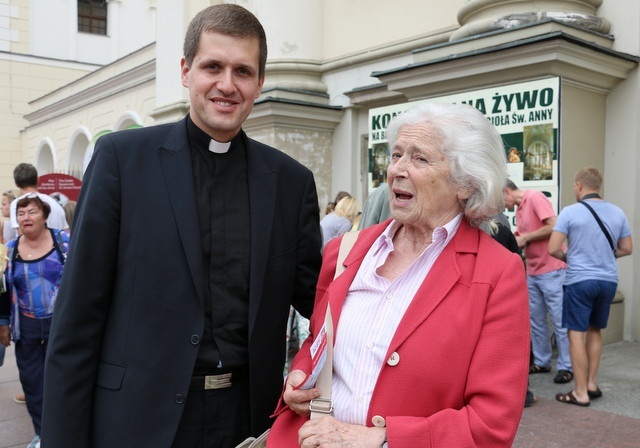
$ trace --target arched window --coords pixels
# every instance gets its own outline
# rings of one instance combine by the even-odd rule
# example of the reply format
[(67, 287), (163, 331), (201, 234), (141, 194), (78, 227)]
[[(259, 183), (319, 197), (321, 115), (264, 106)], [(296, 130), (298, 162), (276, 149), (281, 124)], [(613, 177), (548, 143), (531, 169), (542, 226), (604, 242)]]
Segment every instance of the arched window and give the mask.
[(84, 155), (84, 160), (83, 164), (82, 177), (87, 168), (93, 154), (95, 146), (95, 144), (99, 137), (100, 137), (113, 131), (110, 130), (103, 130), (94, 135), (88, 146)]
[(113, 129), (115, 131), (117, 131), (142, 127), (142, 121), (139, 116), (135, 112), (127, 111), (120, 116), (117, 121)]
[(55, 172), (55, 162), (54, 157), (55, 149), (53, 143), (50, 139), (46, 138), (38, 145), (36, 152), (36, 163), (35, 165), (39, 175), (47, 174)]
[(77, 130), (76, 130), (70, 139), (69, 147), (68, 174), (77, 178), (81, 178), (84, 172), (84, 168), (86, 155), (89, 150), (91, 139), (90, 131), (84, 127), (81, 127)]

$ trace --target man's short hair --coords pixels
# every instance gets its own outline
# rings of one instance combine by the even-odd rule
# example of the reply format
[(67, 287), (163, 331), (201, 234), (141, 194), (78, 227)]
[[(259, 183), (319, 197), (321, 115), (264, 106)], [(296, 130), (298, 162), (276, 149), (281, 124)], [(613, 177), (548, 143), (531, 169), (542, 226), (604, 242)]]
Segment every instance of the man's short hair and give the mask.
[(597, 169), (593, 167), (587, 167), (580, 170), (575, 176), (575, 182), (579, 182), (588, 188), (596, 191), (600, 189), (603, 180), (601, 172)]
[(515, 191), (519, 189), (513, 181), (509, 179), (506, 179), (505, 183), (504, 188), (511, 191)]
[(15, 183), (18, 188), (23, 189), (29, 187), (37, 187), (38, 178), (38, 174), (37, 170), (34, 165), (26, 163), (19, 163), (14, 169), (13, 174)]
[(267, 45), (266, 34), (260, 22), (250, 11), (236, 4), (218, 4), (207, 8), (201, 11), (192, 19), (186, 32), (183, 49), (186, 65), (190, 67), (199, 48), (202, 32), (215, 32), (235, 37), (250, 38), (257, 38), (259, 46), (259, 78), (264, 77), (267, 55)]

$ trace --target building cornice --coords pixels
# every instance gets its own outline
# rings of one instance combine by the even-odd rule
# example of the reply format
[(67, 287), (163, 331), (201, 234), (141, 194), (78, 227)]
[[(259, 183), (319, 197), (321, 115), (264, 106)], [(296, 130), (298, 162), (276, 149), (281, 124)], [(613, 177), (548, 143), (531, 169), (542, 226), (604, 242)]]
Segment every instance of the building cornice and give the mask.
[[(422, 61), (402, 67), (371, 74), (387, 85), (389, 90), (404, 94), (410, 100), (414, 100), (474, 89), (481, 85), (490, 86), (550, 76), (561, 76), (576, 84), (595, 91), (607, 92), (628, 74), (638, 64), (640, 57), (618, 52), (559, 30), (499, 44), (482, 47), (476, 42), (477, 48), (459, 52), (460, 44), (455, 42), (448, 44), (448, 56), (442, 56), (442, 45), (430, 54), (428, 49), (423, 50)], [(431, 60), (429, 54), (435, 55)]]
[(290, 127), (314, 130), (325, 132), (334, 130), (342, 118), (343, 110), (341, 106), (334, 106), (320, 105), (316, 103), (266, 97), (256, 102), (252, 112), (243, 127), (247, 130), (254, 130), (262, 128), (285, 127)]
[(33, 126), (41, 123), (67, 114), (81, 108), (86, 107), (129, 90), (134, 89), (151, 82), (155, 79), (155, 60), (150, 60), (141, 65), (121, 73), (115, 75), (103, 81), (46, 105), (24, 116), (24, 118)]
[(70, 69), (76, 70), (93, 71), (102, 67), (102, 65), (52, 58), (4, 51), (0, 51), (0, 60), (30, 64), (41, 65), (51, 67)]

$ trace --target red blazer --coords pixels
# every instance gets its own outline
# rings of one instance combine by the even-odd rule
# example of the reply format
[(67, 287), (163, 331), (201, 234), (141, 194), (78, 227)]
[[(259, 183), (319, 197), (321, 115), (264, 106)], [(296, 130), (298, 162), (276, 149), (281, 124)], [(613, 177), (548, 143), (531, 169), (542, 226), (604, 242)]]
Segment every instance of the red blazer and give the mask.
[[(386, 426), (389, 447), (509, 447), (513, 442), (522, 413), (528, 378), (529, 348), (529, 314), (526, 278), (521, 258), (508, 251), (479, 229), (471, 228), (464, 219), (456, 234), (438, 258), (413, 299), (392, 340), (386, 357), (394, 355), (397, 362), (388, 362), (382, 366), (368, 411), (367, 426)], [(318, 283), (314, 313), (311, 319), (311, 334), (294, 360), (292, 369), (310, 372), (309, 347), (317, 330), (321, 328), (328, 300), (331, 305), (337, 340), (340, 336), (338, 323), (347, 292), (368, 249), (387, 226), (388, 222), (363, 230), (345, 262), (346, 270), (333, 282), (340, 240), (335, 239), (326, 246), (323, 265)], [(294, 413), (281, 400), (267, 446), (275, 448), (298, 447), (297, 430), (307, 420)]]

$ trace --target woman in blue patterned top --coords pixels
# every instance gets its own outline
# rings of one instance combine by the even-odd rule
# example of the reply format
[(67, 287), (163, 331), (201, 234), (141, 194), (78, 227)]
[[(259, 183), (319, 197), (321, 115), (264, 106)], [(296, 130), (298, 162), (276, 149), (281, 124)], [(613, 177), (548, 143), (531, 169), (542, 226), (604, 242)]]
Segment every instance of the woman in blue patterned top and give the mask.
[(38, 447), (42, 412), (42, 398), (44, 363), (55, 302), (62, 275), (69, 239), (64, 231), (52, 230), (45, 226), (51, 208), (35, 194), (29, 194), (17, 202), (17, 218), (19, 226), (20, 236), (8, 242), (9, 258), (6, 274), (7, 285), (11, 300), (10, 324), (13, 339), (16, 344), (15, 353), (21, 381), (26, 398), (27, 407), (33, 423), (36, 435), (29, 447)]

